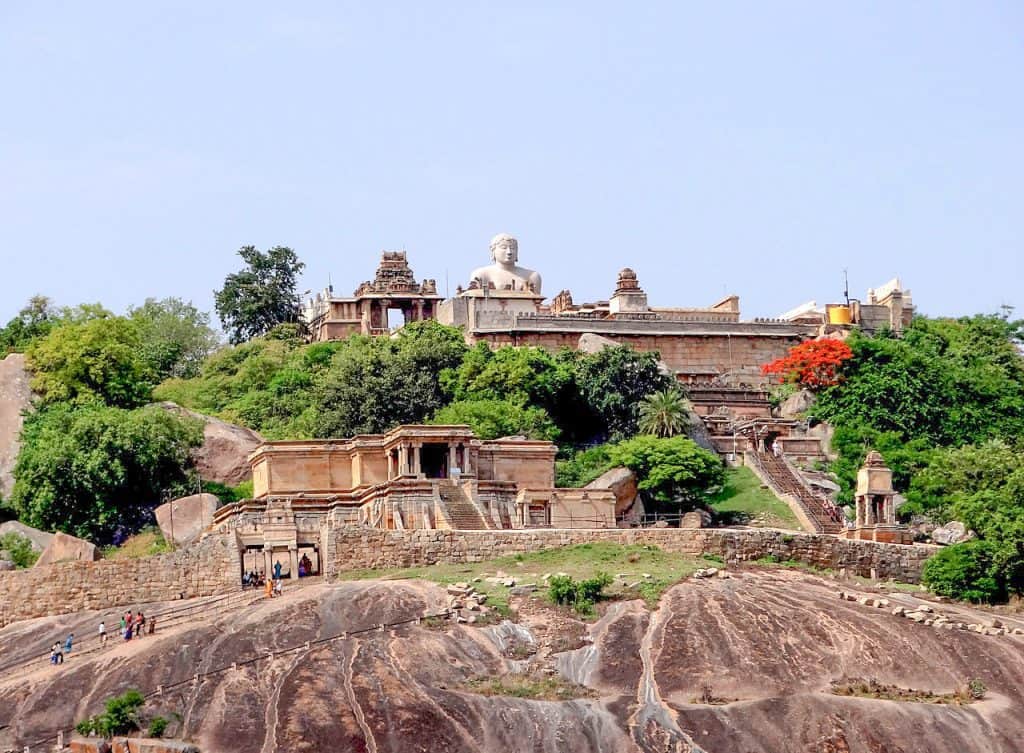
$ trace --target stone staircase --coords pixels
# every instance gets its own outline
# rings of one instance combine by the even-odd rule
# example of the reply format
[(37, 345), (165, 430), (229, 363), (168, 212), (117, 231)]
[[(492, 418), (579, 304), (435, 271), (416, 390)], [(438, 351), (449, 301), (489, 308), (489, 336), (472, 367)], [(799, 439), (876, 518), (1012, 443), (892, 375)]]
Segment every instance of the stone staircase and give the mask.
[(785, 495), (797, 502), (818, 533), (838, 534), (844, 529), (840, 511), (826, 504), (826, 501), (812, 491), (806, 483), (794, 473), (784, 459), (775, 457), (772, 453), (757, 452), (759, 453), (747, 453), (747, 457), (753, 459), (768, 481), (777, 495)]
[(454, 483), (441, 481), (438, 485), (438, 492), (450, 526), (457, 530), (486, 530), (491, 528), (484, 517), (462, 489)]

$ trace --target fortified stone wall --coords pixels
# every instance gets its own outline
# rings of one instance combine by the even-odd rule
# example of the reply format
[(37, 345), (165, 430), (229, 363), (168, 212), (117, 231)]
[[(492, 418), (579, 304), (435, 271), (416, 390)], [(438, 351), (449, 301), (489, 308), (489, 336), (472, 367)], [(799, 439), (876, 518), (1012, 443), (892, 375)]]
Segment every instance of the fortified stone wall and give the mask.
[(133, 559), (68, 562), (16, 571), (0, 572), (0, 627), (18, 620), (90, 609), (100, 609), (224, 593), (239, 589), (241, 564), (234, 533), (210, 536), (186, 549), (146, 558)]
[[(787, 354), (790, 348), (804, 338), (797, 336), (742, 334), (728, 336), (723, 334), (663, 335), (636, 335), (610, 331), (599, 333), (640, 351), (658, 351), (662, 360), (674, 371), (685, 373), (725, 373), (745, 367), (758, 367)], [(495, 348), (507, 345), (541, 347), (554, 353), (563, 348), (577, 349), (580, 332), (522, 332), (474, 332), (471, 338), (475, 341), (485, 341)]]
[(686, 529), (565, 529), (482, 531), (455, 531), (425, 530), (388, 531), (353, 528), (334, 529), (330, 547), (334, 556), (325, 563), (328, 574), (357, 569), (410, 567), (442, 563), (478, 562), (500, 556), (531, 552), (540, 549), (593, 542), (655, 545), (667, 552), (695, 556), (706, 554), (718, 555), (728, 562), (752, 561), (765, 557), (796, 561), (817, 567), (838, 570), (845, 568), (849, 574), (919, 583), (923, 561), (938, 549), (933, 546), (906, 546), (840, 539), (828, 535), (796, 534), (773, 530)]

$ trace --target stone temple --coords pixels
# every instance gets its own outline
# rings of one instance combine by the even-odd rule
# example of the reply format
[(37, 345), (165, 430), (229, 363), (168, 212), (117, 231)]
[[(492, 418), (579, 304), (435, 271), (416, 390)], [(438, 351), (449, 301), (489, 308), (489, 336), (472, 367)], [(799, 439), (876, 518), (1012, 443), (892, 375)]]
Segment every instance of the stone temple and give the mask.
[(486, 530), (534, 528), (614, 528), (616, 495), (610, 490), (555, 488), (554, 467), (556, 448), (553, 443), (514, 437), (483, 441), (476, 437), (468, 426), (400, 426), (382, 435), (362, 435), (346, 439), (266, 442), (250, 455), (254, 498), (219, 508), (214, 515), (213, 528), (236, 533), (246, 568), (271, 572), (272, 563), (281, 561), (285, 573), (297, 573), (297, 562), (305, 555), (318, 572), (331, 531), (351, 525), (377, 529)]

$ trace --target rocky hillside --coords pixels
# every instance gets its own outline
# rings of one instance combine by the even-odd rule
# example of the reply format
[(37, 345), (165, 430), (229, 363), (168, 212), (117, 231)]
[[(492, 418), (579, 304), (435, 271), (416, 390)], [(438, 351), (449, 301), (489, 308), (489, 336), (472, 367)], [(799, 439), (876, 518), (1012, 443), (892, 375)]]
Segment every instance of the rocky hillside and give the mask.
[[(224, 666), (230, 669), (146, 702), (150, 713), (180, 714), (183, 732), (207, 752), (295, 751), (616, 751), (736, 753), (745, 752), (955, 753), (1019, 751), (1024, 728), (1024, 637), (938, 629), (895, 616), (890, 611), (838, 599), (836, 584), (793, 570), (748, 570), (724, 579), (689, 580), (670, 589), (654, 613), (638, 601), (614, 602), (598, 622), (588, 626), (535, 600), (520, 603), (520, 625), (413, 624), (317, 644), (318, 638), (445, 609), (449, 600), (443, 588), (423, 581), (378, 581), (308, 586), (276, 599), (107, 650), (75, 658), (56, 670), (39, 660), (33, 669), (0, 678), (0, 749), (33, 739), (99, 710), (102, 700), (132, 686), (146, 691)], [(71, 629), (91, 636), (98, 614), (21, 622), (0, 631), (0, 665), (42, 654), (53, 639)], [(989, 688), (984, 700), (965, 706), (833, 695), (832, 682), (860, 677), (898, 688), (949, 694), (977, 677)], [(230, 665), (294, 644), (299, 650), (232, 669)], [(561, 700), (496, 695), (496, 677), (514, 678), (509, 692)], [(911, 602), (912, 596), (891, 596), (894, 602)]]
[(30, 377), (25, 364), (25, 355), (18, 353), (13, 353), (0, 360), (0, 497), (6, 497), (10, 495), (14, 483), (12, 473), (18, 455), (19, 447), (18, 437), (22, 426), (22, 412), (30, 406), (31, 394), (29, 385)]

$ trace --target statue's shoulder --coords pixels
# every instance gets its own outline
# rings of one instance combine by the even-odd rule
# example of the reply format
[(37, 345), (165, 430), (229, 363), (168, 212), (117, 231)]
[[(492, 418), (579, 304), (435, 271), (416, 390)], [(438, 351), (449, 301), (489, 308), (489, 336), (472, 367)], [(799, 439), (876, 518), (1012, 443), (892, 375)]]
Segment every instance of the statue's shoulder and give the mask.
[(471, 272), (470, 280), (477, 279), (489, 279), (491, 276), (491, 267), (494, 265), (488, 265), (476, 269)]

